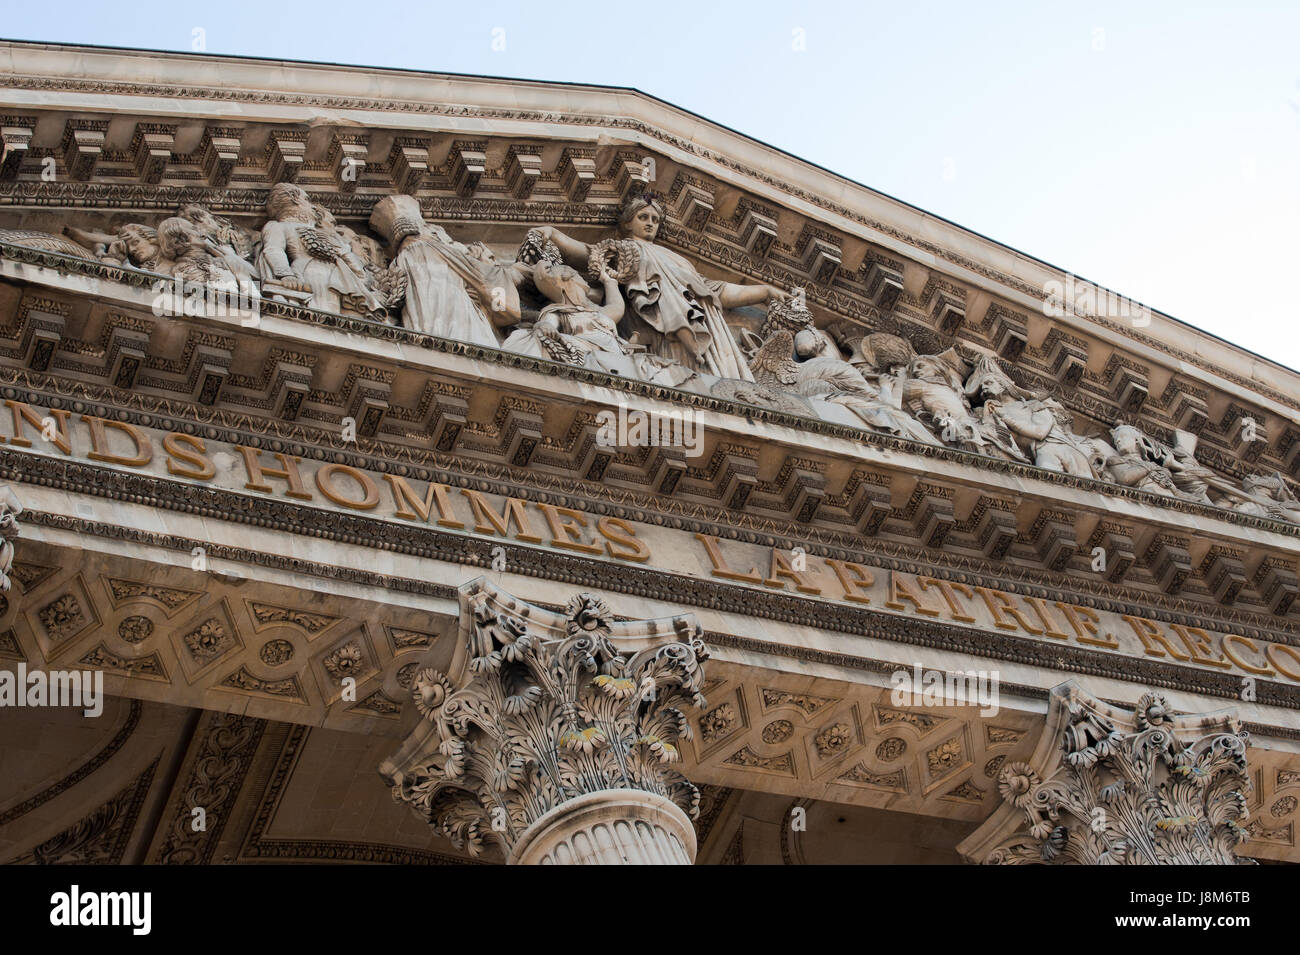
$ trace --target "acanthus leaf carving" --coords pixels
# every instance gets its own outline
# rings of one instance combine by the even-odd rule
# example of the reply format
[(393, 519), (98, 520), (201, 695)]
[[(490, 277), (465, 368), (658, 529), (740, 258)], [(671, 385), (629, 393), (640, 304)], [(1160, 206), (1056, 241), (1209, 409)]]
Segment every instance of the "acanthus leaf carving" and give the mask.
[(673, 767), (681, 761), (679, 740), (692, 738), (685, 708), (704, 706), (702, 662), (708, 657), (697, 626), (691, 618), (615, 623), (603, 600), (589, 593), (574, 596), (560, 615), (510, 599), (480, 579), (461, 588), (463, 642), (456, 679), (430, 667), (414, 675), (411, 698), (424, 720), (396, 756), (381, 767), (397, 800), (408, 804), (456, 845), (477, 856), (497, 847), (506, 855), (532, 824), (573, 799), (614, 790), (635, 790), (667, 798), (692, 819), (698, 814), (699, 791)]
[(1228, 711), (1178, 716), (1160, 693), (1146, 692), (1129, 711), (1093, 699), (1071, 682), (1053, 689), (1047, 725), (1031, 759), (1002, 765), (997, 778), (1005, 806), (957, 848), (967, 858), (991, 864), (1230, 864), (1242, 862), (1235, 850), (1249, 838), (1247, 798), (1252, 788), (1246, 760), (1248, 736)]

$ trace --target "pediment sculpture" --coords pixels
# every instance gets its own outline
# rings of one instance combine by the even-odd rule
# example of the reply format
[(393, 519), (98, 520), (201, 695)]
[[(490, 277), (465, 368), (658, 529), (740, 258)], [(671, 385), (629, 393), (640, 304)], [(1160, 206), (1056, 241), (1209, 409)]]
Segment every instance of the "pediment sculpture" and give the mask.
[[(677, 361), (689, 369), (722, 378), (754, 380), (742, 352), (723, 315), (723, 310), (786, 300), (787, 293), (766, 284), (743, 285), (704, 278), (686, 258), (656, 242), (665, 211), (657, 197), (647, 194), (633, 197), (620, 213), (615, 243), (627, 243), (626, 273), (618, 277), (629, 305), (625, 320), (632, 343), (645, 345), (652, 354)], [(541, 228), (542, 239), (554, 242), (569, 265), (588, 266), (604, 244), (594, 247), (570, 237), (552, 225)]]
[[(27, 230), (0, 230), (0, 240), (192, 283), (244, 289), (259, 286), (262, 298), (401, 325), (414, 331), (786, 412), (855, 421), (878, 432), (1262, 517), (1300, 523), (1300, 499), (1282, 474), (1248, 474), (1239, 481), (1220, 475), (1196, 460), (1196, 435), (1176, 429), (1165, 441), (1121, 420), (1105, 434), (1076, 432), (1075, 415), (1055, 397), (1017, 383), (998, 356), (962, 342), (934, 354), (919, 354), (908, 339), (841, 319), (819, 328), (802, 295), (763, 284), (741, 284), (707, 278), (685, 257), (658, 241), (665, 208), (655, 194), (634, 194), (625, 202), (613, 233), (589, 244), (550, 224), (527, 228), (515, 259), (507, 261), (482, 242), (464, 243), (424, 217), (419, 202), (410, 195), (383, 196), (372, 208), (369, 236), (340, 223), (296, 184), (278, 182), (269, 192), (266, 223), (256, 232), (189, 202), (156, 224), (126, 223), (109, 232), (67, 225), (64, 237)], [(767, 309), (761, 322), (752, 317), (755, 305)]]
[(380, 296), (372, 274), (334, 224), (333, 217), (312, 203), (303, 188), (289, 183), (278, 183), (271, 189), (267, 204), (269, 220), (262, 230), (262, 242), (256, 268), (262, 280), (262, 294), (270, 298), (295, 301), (308, 307), (331, 312), (349, 311), (380, 319), (387, 314), (387, 304)]

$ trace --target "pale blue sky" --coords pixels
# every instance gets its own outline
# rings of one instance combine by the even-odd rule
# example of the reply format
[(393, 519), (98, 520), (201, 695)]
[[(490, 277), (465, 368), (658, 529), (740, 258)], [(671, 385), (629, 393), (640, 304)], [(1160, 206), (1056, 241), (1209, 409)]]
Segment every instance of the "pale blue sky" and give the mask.
[(711, 3), (351, 3), (226, 2), (187, 6), (173, 2), (9, 4), (0, 33), (12, 38), (190, 51), (195, 27), (203, 28), (208, 52), (633, 86), (1089, 279), (1294, 368), (1300, 368), (1300, 298), (1294, 289), (1300, 255), (1300, 4), (1104, 3)]

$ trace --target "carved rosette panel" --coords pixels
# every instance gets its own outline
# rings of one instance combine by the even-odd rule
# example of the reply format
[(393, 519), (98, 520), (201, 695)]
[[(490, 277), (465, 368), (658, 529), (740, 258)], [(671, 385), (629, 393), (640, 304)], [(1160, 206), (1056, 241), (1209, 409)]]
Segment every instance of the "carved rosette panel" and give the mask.
[[(396, 799), (407, 804), (456, 845), (476, 856), (497, 850), (509, 861), (691, 862), (696, 842), (689, 821), (698, 815), (699, 790), (673, 767), (681, 761), (679, 740), (692, 736), (684, 708), (704, 708), (702, 661), (708, 657), (696, 622), (687, 614), (662, 620), (615, 622), (602, 599), (578, 593), (559, 614), (518, 601), (479, 579), (461, 588), (461, 642), (451, 677), (427, 667), (414, 676), (411, 698), (424, 719), (396, 755), (380, 768)], [(585, 839), (608, 850), (591, 854), (580, 849)], [(585, 810), (572, 811), (580, 797)]]
[(1047, 725), (1030, 763), (1017, 762), (1002, 767), (997, 781), (1006, 804), (982, 827), (958, 847), (965, 857), (990, 864), (1238, 864), (1236, 849), (1249, 838), (1247, 799), (1252, 790), (1246, 755), (1249, 740), (1235, 717), (1228, 711), (1195, 715), (1175, 715), (1161, 694), (1147, 692), (1130, 712), (1107, 705), (1068, 683), (1054, 689)]
[[(328, 594), (301, 577), (296, 587), (165, 566), (130, 555), (107, 557), (92, 546), (67, 548), (29, 539), (9, 573), (14, 588), (0, 602), (0, 658), (25, 659), (31, 667), (86, 667), (103, 670), (108, 695), (153, 698), (167, 685), (169, 703), (203, 708), (230, 705), (245, 715), (384, 734), (400, 739), (400, 701), (408, 696), (414, 660), (437, 662), (450, 658), (450, 640), (412, 624), (432, 619), (427, 610)], [(455, 614), (447, 614), (438, 625), (454, 624)]]

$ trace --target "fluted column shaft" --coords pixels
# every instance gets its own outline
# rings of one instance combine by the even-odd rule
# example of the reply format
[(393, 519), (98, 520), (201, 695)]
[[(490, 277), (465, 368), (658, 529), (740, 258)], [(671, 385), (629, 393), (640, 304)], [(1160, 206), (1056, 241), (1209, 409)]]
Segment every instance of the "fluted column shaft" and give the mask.
[(576, 865), (693, 865), (697, 847), (694, 829), (688, 816), (672, 801), (656, 794), (638, 790), (604, 790), (576, 797), (557, 807), (535, 822), (517, 841), (509, 858), (510, 864)]

